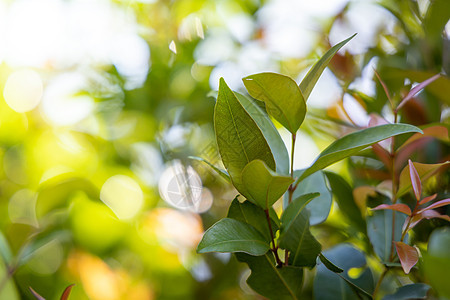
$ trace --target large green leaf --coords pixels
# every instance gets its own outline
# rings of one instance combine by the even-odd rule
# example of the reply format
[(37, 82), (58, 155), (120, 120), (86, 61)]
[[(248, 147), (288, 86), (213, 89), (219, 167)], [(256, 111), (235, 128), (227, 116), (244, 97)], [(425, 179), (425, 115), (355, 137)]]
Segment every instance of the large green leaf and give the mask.
[(360, 210), (356, 204), (353, 195), (353, 191), (351, 187), (344, 178), (339, 175), (335, 173), (329, 172), (325, 172), (326, 177), (327, 177), (332, 191), (339, 206), (339, 210), (346, 216), (350, 224), (351, 224), (362, 233), (366, 233), (366, 222), (363, 218)]
[(230, 176), (233, 184), (240, 193), (247, 197), (247, 194), (242, 182), (242, 171), (249, 162), (256, 159), (260, 159), (266, 163), (269, 168), (275, 170), (275, 162), (269, 146), (262, 133), (256, 124), (239, 102), (234, 94), (226, 84), (223, 78), (220, 80), (219, 91), (215, 107), (214, 120), (215, 133), (219, 151), (222, 161)]
[(416, 283), (414, 284), (410, 284), (403, 286), (399, 287), (394, 294), (383, 297), (383, 300), (399, 300), (420, 299), (427, 299), (427, 294), (430, 289), (430, 286), (426, 284), (422, 283)]
[(216, 252), (244, 252), (253, 255), (264, 255), (269, 249), (269, 244), (261, 233), (251, 225), (230, 218), (226, 218), (219, 221), (209, 228), (204, 234), (202, 239), (197, 248), (197, 253)]
[(284, 175), (289, 174), (289, 155), (287, 151), (286, 147), (278, 131), (269, 117), (265, 111), (259, 106), (254, 102), (256, 101), (236, 92), (235, 93), (236, 97), (240, 103), (255, 122), (260, 129), (264, 136), (271, 150), (275, 160), (276, 164), (276, 172)]
[(357, 34), (352, 35), (352, 36), (330, 48), (313, 66), (302, 81), (299, 86), (305, 100), (307, 100), (319, 78), (335, 54), (349, 41)]
[(247, 263), (251, 270), (251, 274), (247, 280), (248, 285), (254, 290), (263, 296), (269, 299), (291, 299), (300, 299), (303, 277), (303, 269), (298, 267), (289, 266), (285, 266), (281, 268), (277, 268), (274, 263), (274, 259), (272, 253), (268, 253), (263, 256), (256, 257), (240, 253), (237, 253), (236, 256), (239, 261)]
[[(393, 211), (389, 210), (382, 210), (380, 211), (374, 211), (372, 216), (367, 217), (367, 231), (369, 239), (373, 247), (375, 252), (383, 262), (388, 262), (390, 258), (392, 243), (392, 215)], [(402, 232), (402, 227), (407, 216), (401, 213), (395, 213), (395, 237), (394, 241), (400, 241), (401, 236)], [(393, 250), (395, 255), (395, 248), (394, 250)]]
[(248, 194), (248, 198), (264, 209), (267, 209), (273, 205), (287, 190), (290, 185), (293, 181), (292, 177), (285, 176), (281, 176), (270, 170), (264, 162), (260, 160), (255, 160), (246, 165), (242, 173), (242, 180), (245, 188)]
[[(266, 241), (271, 242), (271, 237), (269, 228), (264, 210), (260, 207), (254, 204), (249, 201), (239, 202), (237, 198), (235, 198), (230, 205), (227, 217), (246, 223), (253, 226), (255, 228), (266, 238)], [(276, 235), (276, 231), (279, 229), (276, 220), (270, 219), (274, 237)]]
[(280, 247), (290, 251), (289, 262), (291, 265), (298, 266), (306, 266), (311, 267), (315, 266), (317, 257), (321, 250), (321, 246), (309, 231), (309, 215), (308, 211), (304, 209), (307, 203), (318, 196), (319, 196), (318, 192), (313, 194), (306, 194), (294, 200), (285, 210), (281, 218), (282, 225), (280, 231)]
[(293, 79), (284, 75), (273, 73), (259, 73), (243, 78), (244, 84), (249, 94), (254, 98), (265, 102), (266, 106), (267, 112), (272, 116), (293, 134), (295, 134), (304, 120), (306, 113), (306, 104), (299, 87)]
[[(318, 300), (339, 299), (371, 299), (370, 295), (373, 291), (374, 287), (372, 272), (367, 266), (366, 260), (364, 254), (349, 244), (341, 244), (324, 252), (324, 255), (330, 260), (344, 270), (344, 272), (337, 274), (331, 271), (323, 264), (317, 265), (317, 272), (314, 281), (314, 299)], [(353, 278), (348, 275), (348, 271), (354, 268), (363, 268), (357, 278)]]
[(215, 166), (211, 163), (205, 159), (200, 157), (194, 156), (189, 156), (188, 158), (204, 163), (211, 167), (214, 171), (224, 179), (229, 182), (231, 182), (230, 176), (229, 175), (227, 171), (219, 168)]
[[(306, 207), (310, 214), (309, 220), (311, 226), (319, 224), (325, 221), (329, 214), (331, 208), (332, 200), (332, 195), (331, 191), (328, 186), (326, 179), (322, 171), (318, 171), (302, 181), (297, 187), (293, 195), (293, 199), (305, 194), (318, 192), (320, 195), (312, 201), (308, 203)], [(296, 170), (294, 173), (294, 177), (299, 177), (305, 170)], [(287, 198), (287, 195), (284, 196)]]
[(323, 169), (328, 166), (333, 164), (345, 158), (355, 154), (362, 150), (366, 147), (390, 137), (406, 133), (419, 132), (423, 132), (418, 128), (408, 124), (387, 124), (368, 128), (349, 134), (335, 141), (323, 151), (321, 153), (311, 167), (308, 168), (297, 181), (300, 181), (319, 170)]

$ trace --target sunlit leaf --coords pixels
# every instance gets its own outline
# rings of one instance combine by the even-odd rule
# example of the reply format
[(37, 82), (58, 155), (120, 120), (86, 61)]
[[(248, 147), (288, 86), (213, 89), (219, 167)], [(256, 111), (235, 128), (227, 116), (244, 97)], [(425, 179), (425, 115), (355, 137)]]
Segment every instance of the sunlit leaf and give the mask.
[(305, 100), (306, 102), (318, 80), (325, 69), (335, 54), (348, 42), (357, 34), (352, 35), (352, 36), (330, 48), (313, 66), (302, 81), (299, 86)]
[(415, 284), (410, 284), (399, 287), (394, 294), (388, 295), (383, 298), (383, 300), (399, 300), (422, 299), (428, 299), (427, 294), (431, 287), (429, 285), (422, 283), (413, 283)]
[(402, 204), (396, 203), (398, 204), (387, 205), (389, 204), (382, 204), (374, 208), (371, 209), (374, 210), (383, 210), (385, 209), (398, 211), (403, 213), (407, 215), (411, 215), (411, 209), (406, 204)]
[(412, 187), (417, 201), (420, 201), (421, 197), (422, 190), (422, 186), (420, 178), (411, 160), (408, 161), (408, 162), (410, 178)]
[(1, 257), (6, 264), (10, 264), (12, 262), (13, 256), (11, 249), (7, 240), (3, 233), (0, 230), (0, 253)]
[(306, 104), (300, 89), (294, 80), (290, 77), (274, 73), (259, 73), (243, 78), (244, 85), (251, 96), (254, 98), (265, 102), (266, 106), (267, 112), (279, 122), (293, 134), (295, 134), (304, 120), (306, 113)]
[(312, 166), (305, 171), (297, 181), (300, 181), (313, 173), (337, 162), (345, 158), (353, 155), (368, 146), (390, 137), (405, 133), (422, 132), (419, 128), (408, 124), (388, 124), (364, 129), (347, 135), (335, 141), (323, 151), (321, 153)]
[(253, 255), (264, 255), (269, 249), (269, 244), (261, 233), (251, 225), (232, 219), (226, 218), (219, 221), (209, 228), (204, 234), (202, 239), (197, 248), (197, 253), (216, 252), (244, 252)]
[(242, 170), (242, 181), (249, 197), (249, 199), (264, 209), (267, 209), (273, 205), (287, 190), (290, 185), (293, 181), (292, 177), (285, 176), (281, 176), (270, 170), (264, 162), (260, 160), (253, 160)]
[(232, 91), (228, 87), (223, 79), (220, 79), (219, 92), (215, 106), (214, 121), (215, 132), (219, 151), (221, 157), (224, 165), (228, 172), (234, 185), (239, 192), (245, 196), (248, 196), (242, 181), (242, 171), (249, 162), (256, 159), (260, 159), (265, 162), (270, 169), (275, 170), (275, 162), (269, 146), (263, 135), (257, 125), (241, 105)]
[(413, 247), (406, 244), (402, 242), (395, 242), (395, 245), (400, 262), (405, 273), (408, 274), (413, 266), (418, 262), (419, 258), (418, 252), (417, 252), (416, 248)]
[(230, 176), (229, 175), (227, 171), (219, 168), (215, 166), (203, 158), (194, 156), (189, 156), (190, 159), (196, 160), (204, 163), (211, 167), (214, 171), (224, 179), (229, 182), (231, 182)]
[(436, 74), (430, 78), (418, 84), (413, 88), (412, 88), (408, 94), (400, 103), (397, 107), (396, 111), (397, 111), (401, 108), (411, 99), (420, 91), (428, 85), (440, 77), (442, 76), (440, 74)]
[(236, 256), (239, 261), (247, 263), (251, 269), (251, 273), (247, 281), (248, 284), (252, 289), (268, 299), (291, 299), (300, 299), (303, 280), (303, 268), (291, 266), (285, 266), (281, 268), (277, 268), (274, 263), (274, 259), (272, 253), (266, 253), (265, 255), (256, 257), (240, 253), (237, 253)]

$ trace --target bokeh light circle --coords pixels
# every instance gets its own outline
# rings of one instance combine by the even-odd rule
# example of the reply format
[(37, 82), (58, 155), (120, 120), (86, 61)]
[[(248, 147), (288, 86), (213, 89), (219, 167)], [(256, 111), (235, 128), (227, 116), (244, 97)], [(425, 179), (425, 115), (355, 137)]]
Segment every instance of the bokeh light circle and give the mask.
[(37, 72), (27, 69), (14, 71), (8, 78), (4, 86), (3, 95), (6, 102), (10, 108), (19, 113), (27, 112), (35, 108), (40, 103), (43, 92), (43, 84), (40, 76)]

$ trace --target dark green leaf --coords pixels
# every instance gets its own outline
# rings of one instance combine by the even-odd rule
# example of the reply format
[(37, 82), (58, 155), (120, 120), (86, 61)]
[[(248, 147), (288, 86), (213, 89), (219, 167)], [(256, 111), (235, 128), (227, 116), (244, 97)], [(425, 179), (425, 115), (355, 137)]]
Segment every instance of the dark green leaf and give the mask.
[(248, 285), (254, 290), (263, 296), (269, 299), (300, 299), (303, 277), (303, 269), (298, 267), (288, 266), (277, 268), (274, 263), (274, 259), (272, 253), (267, 253), (263, 256), (256, 257), (240, 253), (235, 254), (239, 261), (247, 263), (251, 270), (251, 274), (247, 280)]
[(287, 190), (290, 185), (293, 181), (292, 177), (285, 176), (281, 176), (270, 170), (264, 162), (260, 160), (253, 160), (242, 170), (242, 181), (248, 194), (248, 199), (252, 201), (264, 209), (267, 209), (273, 205)]
[(259, 73), (243, 78), (244, 85), (251, 96), (256, 99), (263, 101), (266, 105), (267, 112), (279, 122), (293, 134), (295, 134), (304, 120), (306, 113), (306, 104), (299, 87), (292, 78), (280, 74), (272, 73)]
[(310, 168), (308, 168), (297, 181), (300, 181), (312, 174), (347, 157), (354, 155), (366, 147), (390, 137), (405, 133), (422, 132), (419, 128), (408, 124), (387, 124), (368, 128), (349, 134), (335, 141), (322, 152)]
[(426, 284), (422, 283), (417, 283), (413, 284), (409, 284), (398, 288), (394, 294), (383, 297), (383, 300), (398, 300), (419, 299), (427, 299), (427, 294), (430, 289), (430, 286)]
[(326, 268), (335, 273), (342, 273), (343, 271), (344, 270), (335, 265), (330, 261), (321, 253), (319, 253), (319, 257), (321, 262), (325, 265)]
[[(265, 237), (268, 242), (271, 240), (271, 236), (267, 222), (265, 213), (262, 208), (254, 204), (249, 201), (245, 201), (240, 203), (236, 197), (230, 205), (227, 217), (246, 223), (253, 226), (255, 228)], [(275, 220), (271, 219), (271, 224), (274, 236), (279, 227)]]
[(255, 100), (249, 98), (241, 94), (235, 92), (236, 97), (240, 103), (255, 122), (260, 129), (264, 136), (271, 150), (275, 160), (276, 164), (276, 171), (277, 173), (285, 175), (289, 173), (289, 156), (285, 145), (278, 131), (268, 116), (266, 112), (255, 103)]
[(230, 176), (233, 184), (239, 192), (245, 196), (248, 196), (242, 182), (242, 171), (247, 164), (256, 159), (260, 159), (265, 162), (270, 169), (275, 170), (275, 162), (269, 146), (263, 135), (257, 125), (241, 105), (232, 91), (231, 91), (222, 78), (220, 82), (218, 98), (215, 106), (214, 121), (215, 133), (219, 151), (222, 161)]
[(315, 267), (317, 257), (321, 250), (321, 246), (309, 231), (309, 215), (308, 211), (303, 209), (307, 203), (319, 195), (318, 192), (314, 194), (306, 194), (294, 200), (287, 208), (284, 212), (281, 218), (282, 225), (280, 231), (280, 247), (290, 251), (289, 261), (290, 265)]
[(216, 252), (244, 252), (253, 255), (264, 255), (269, 249), (269, 244), (261, 233), (251, 225), (230, 218), (226, 218), (219, 221), (212, 226), (205, 232), (203, 237), (197, 248), (197, 253)]
[(357, 34), (355, 34), (343, 41), (337, 44), (327, 51), (313, 66), (302, 81), (299, 86), (305, 100), (306, 101), (322, 73), (329, 63), (335, 54), (349, 41)]
[[(345, 272), (337, 274), (329, 270), (325, 265), (321, 264), (317, 266), (317, 272), (314, 281), (314, 298), (317, 300), (340, 299), (353, 299), (364, 298), (371, 299), (370, 295), (373, 291), (374, 287), (372, 272), (367, 266), (364, 254), (349, 244), (341, 244), (333, 248), (323, 252), (326, 257), (341, 267)], [(348, 271), (353, 268), (364, 268), (357, 278), (352, 278), (348, 275)]]
[(231, 182), (230, 176), (229, 175), (227, 171), (219, 168), (215, 166), (206, 160), (200, 157), (193, 156), (189, 156), (188, 158), (199, 161), (205, 163), (209, 166), (224, 179), (229, 182)]

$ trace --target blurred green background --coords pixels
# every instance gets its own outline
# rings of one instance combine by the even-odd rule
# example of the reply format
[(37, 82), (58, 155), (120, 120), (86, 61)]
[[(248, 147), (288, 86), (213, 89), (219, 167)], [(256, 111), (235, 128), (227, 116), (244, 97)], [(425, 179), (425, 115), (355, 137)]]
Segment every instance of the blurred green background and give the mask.
[[(313, 64), (329, 47), (355, 33), (359, 34), (335, 57), (308, 100), (309, 113), (298, 138), (296, 169), (308, 166), (320, 151), (345, 130), (345, 125), (366, 126), (371, 113), (385, 113), (386, 97), (374, 79), (375, 68), (399, 100), (409, 86), (440, 72), (449, 72), (450, 56), (449, 33), (450, 2), (446, 0), (353, 1), (343, 0), (300, 1), (292, 0), (143, 0), (139, 1), (75, 0), (0, 0), (0, 193), (0, 299), (32, 299), (29, 286), (47, 299), (58, 299), (65, 287), (75, 282), (70, 299), (258, 299), (245, 283), (248, 271), (229, 254), (196, 255), (195, 249), (205, 229), (224, 215), (236, 193), (206, 165), (188, 157), (198, 156), (218, 164), (212, 123), (215, 91), (222, 76), (234, 90), (242, 90), (241, 77), (258, 72), (273, 71), (289, 75), (299, 81)], [(400, 121), (418, 125), (436, 122), (449, 123), (450, 86), (448, 78), (443, 77), (431, 85), (420, 99), (408, 106)], [(348, 226), (336, 207), (317, 233), (325, 248), (350, 238), (346, 233)], [(421, 154), (421, 161), (432, 163), (449, 156), (448, 147), (441, 147), (438, 157), (433, 151)], [(332, 167), (350, 178), (346, 162)], [(311, 295), (311, 277), (305, 277), (306, 295)], [(289, 146), (289, 134), (280, 132)], [(180, 180), (193, 188), (185, 190)]]

